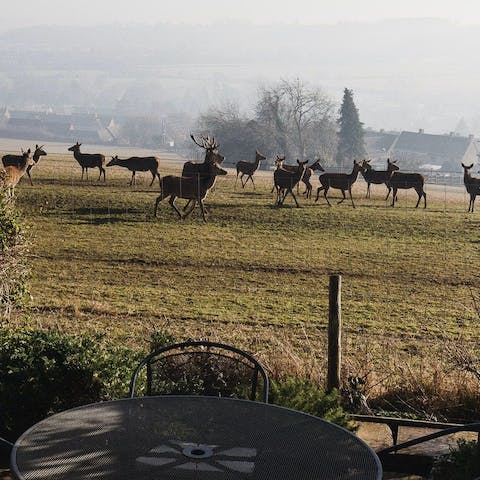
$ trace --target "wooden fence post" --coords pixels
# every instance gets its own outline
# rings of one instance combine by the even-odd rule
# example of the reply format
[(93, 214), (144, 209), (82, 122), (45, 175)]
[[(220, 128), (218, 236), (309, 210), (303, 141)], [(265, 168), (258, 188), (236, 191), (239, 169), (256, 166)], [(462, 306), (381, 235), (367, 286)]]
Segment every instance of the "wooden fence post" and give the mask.
[(329, 312), (328, 335), (328, 360), (327, 391), (330, 392), (334, 389), (338, 389), (340, 385), (341, 351), (341, 331), (342, 327), (341, 316), (341, 275), (329, 275)]

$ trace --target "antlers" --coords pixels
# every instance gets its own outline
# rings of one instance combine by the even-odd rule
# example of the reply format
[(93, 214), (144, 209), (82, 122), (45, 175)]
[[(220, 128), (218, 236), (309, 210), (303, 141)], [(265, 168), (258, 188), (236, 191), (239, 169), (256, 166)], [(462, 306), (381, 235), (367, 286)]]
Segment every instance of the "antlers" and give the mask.
[(206, 139), (203, 135), (201, 137), (202, 141), (201, 145), (194, 137), (192, 133), (190, 136), (196, 145), (207, 150), (214, 150), (218, 148), (219, 146), (217, 142), (215, 140), (213, 136), (211, 139), (209, 135)]

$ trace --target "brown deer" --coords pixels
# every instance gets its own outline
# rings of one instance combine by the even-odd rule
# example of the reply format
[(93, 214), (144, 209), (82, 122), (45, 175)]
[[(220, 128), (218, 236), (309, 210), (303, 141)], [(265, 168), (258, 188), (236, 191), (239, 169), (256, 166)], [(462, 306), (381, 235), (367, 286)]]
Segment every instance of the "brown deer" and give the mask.
[(30, 148), (28, 151), (23, 153), (22, 158), (20, 164), (14, 165), (8, 165), (4, 167), (3, 181), (3, 185), (7, 190), (7, 196), (11, 198), (14, 196), (15, 187), (18, 183), (27, 170), (29, 165), (33, 165), (33, 159), (30, 158)]
[[(208, 137), (201, 136), (201, 143), (194, 138), (193, 134), (189, 134), (194, 143), (205, 150), (205, 158), (203, 163), (198, 163), (190, 161), (186, 162), (183, 166), (182, 173), (182, 177), (195, 177), (199, 181), (205, 174), (209, 175), (210, 165), (214, 163), (221, 165), (225, 158), (224, 156), (219, 153), (219, 144), (216, 142), (214, 137), (206, 136)], [(183, 209), (184, 211), (191, 205), (192, 201), (190, 199)]]
[[(178, 215), (180, 219), (185, 219), (193, 210), (197, 202), (200, 204), (203, 219), (206, 223), (204, 200), (210, 188), (212, 188), (218, 175), (227, 175), (226, 169), (224, 170), (215, 162), (209, 164), (208, 171), (204, 171), (201, 176), (195, 177), (189, 177), (167, 176), (162, 178), (161, 183), (161, 193), (155, 201), (154, 215), (156, 218), (159, 203), (165, 198), (170, 197), (169, 202), (171, 206)], [(177, 197), (192, 201), (193, 205), (182, 215), (175, 205), (174, 202)]]
[(274, 182), (277, 193), (277, 198), (276, 205), (279, 206), (283, 205), (285, 199), (288, 193), (290, 193), (296, 204), (297, 208), (301, 208), (293, 192), (293, 189), (302, 178), (307, 167), (308, 160), (303, 162), (297, 160), (297, 166), (295, 167), (295, 171), (288, 171), (282, 168), (277, 168), (274, 173)]
[[(2, 157), (2, 162), (4, 167), (11, 166), (15, 166), (20, 167), (24, 160), (23, 153), (24, 153), (22, 148), (22, 155), (8, 154)], [(31, 184), (33, 187), (33, 184), (30, 173), (31, 168), (38, 162), (41, 156), (47, 155), (43, 149), (43, 145), (41, 146), (36, 145), (36, 148), (33, 155), (33, 159), (34, 163), (32, 165), (28, 165), (27, 170), (27, 174), (29, 178)], [(27, 151), (30, 153), (30, 149)]]
[(420, 201), (423, 195), (424, 201), (424, 209), (427, 205), (426, 192), (424, 191), (425, 177), (418, 173), (404, 173), (396, 171), (393, 171), (390, 177), (386, 183), (388, 190), (387, 199), (392, 189), (393, 191), (393, 196), (391, 206), (393, 207), (398, 200), (397, 193), (399, 189), (409, 189), (413, 188), (417, 192), (418, 198), (415, 208), (419, 206)]
[(327, 173), (320, 175), (319, 179), (322, 186), (318, 188), (315, 202), (318, 202), (320, 191), (324, 190), (324, 196), (329, 206), (331, 206), (327, 196), (329, 188), (341, 190), (343, 197), (338, 203), (339, 204), (346, 200), (346, 196), (345, 191), (348, 189), (353, 208), (355, 208), (351, 190), (352, 186), (358, 178), (358, 173), (363, 171), (364, 167), (356, 161), (354, 161), (352, 172), (350, 174), (340, 173)]
[[(361, 172), (367, 184), (367, 190), (365, 198), (371, 198), (370, 189), (370, 184), (380, 184), (384, 183), (386, 185), (391, 176), (393, 171), (399, 170), (398, 164), (397, 166), (395, 161), (390, 161), (390, 159), (387, 159), (387, 170), (374, 170), (370, 164), (371, 160), (363, 160), (362, 166), (365, 169)], [(390, 192), (390, 189), (387, 194), (387, 199)]]
[(477, 195), (480, 195), (480, 178), (472, 177), (470, 171), (473, 167), (473, 164), (467, 166), (462, 163), (462, 166), (464, 170), (464, 184), (467, 192), (470, 196), (468, 212), (474, 212), (474, 206), (475, 200)]
[[(324, 170), (320, 163), (320, 159), (317, 159), (311, 166), (307, 167), (303, 176), (301, 180), (305, 184), (306, 188), (305, 192), (303, 192), (307, 199), (311, 198), (311, 193), (313, 189), (310, 179), (313, 174), (316, 170), (323, 172)], [(288, 171), (294, 172), (297, 167), (294, 165), (285, 165), (283, 164), (285, 157), (279, 157), (278, 154), (275, 160), (275, 164), (277, 168), (282, 168)], [(271, 192), (272, 193), (275, 188), (275, 184)], [(297, 185), (297, 194), (298, 192), (298, 183)]]
[[(241, 172), (240, 181), (241, 179), (242, 188), (245, 188), (246, 184), (247, 184), (248, 180), (251, 180), (255, 191), (255, 185), (253, 180), (253, 176), (256, 171), (259, 167), (260, 162), (266, 159), (266, 156), (262, 155), (257, 149), (255, 155), (255, 162), (251, 162), (241, 161), (237, 162), (236, 167), (237, 174), (234, 188), (236, 188), (237, 183), (239, 175)], [(245, 182), (243, 182), (243, 177), (247, 174), (247, 178)]]
[(137, 171), (150, 171), (152, 175), (152, 180), (149, 186), (152, 186), (156, 178), (158, 178), (160, 184), (160, 175), (158, 171), (160, 161), (158, 157), (153, 156), (147, 157), (132, 157), (125, 159), (119, 159), (117, 154), (116, 156), (112, 156), (112, 158), (106, 166), (108, 167), (115, 166), (115, 165), (127, 168), (132, 174), (131, 180), (129, 185), (131, 186), (136, 184), (136, 178), (135, 176)]
[(82, 168), (82, 175), (81, 179), (83, 180), (84, 174), (86, 171), (86, 176), (88, 181), (88, 168), (99, 168), (99, 176), (98, 180), (100, 180), (103, 173), (104, 181), (106, 181), (105, 176), (105, 170), (103, 166), (105, 162), (105, 156), (102, 154), (88, 154), (80, 152), (80, 147), (83, 144), (77, 143), (67, 149), (73, 153), (75, 158), (78, 162)]

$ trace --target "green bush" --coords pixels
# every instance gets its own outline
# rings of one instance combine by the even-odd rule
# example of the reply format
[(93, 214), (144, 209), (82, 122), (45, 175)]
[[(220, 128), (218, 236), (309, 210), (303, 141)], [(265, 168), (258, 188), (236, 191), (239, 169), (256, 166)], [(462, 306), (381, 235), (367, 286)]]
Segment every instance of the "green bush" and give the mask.
[(476, 441), (471, 441), (459, 440), (456, 447), (452, 448), (450, 453), (440, 457), (436, 462), (432, 474), (434, 480), (472, 480), (480, 477), (480, 448)]
[(25, 330), (19, 331), (6, 328), (0, 330), (0, 436), (15, 438), (27, 428), (50, 414), (81, 405), (108, 399), (123, 397), (127, 394), (130, 377), (139, 355), (123, 347), (104, 345), (102, 336), (67, 335), (52, 331)]
[(288, 377), (281, 380), (271, 381), (270, 390), (269, 402), (275, 404), (307, 413), (323, 418), (346, 428), (354, 430), (353, 426), (348, 415), (343, 409), (340, 404), (340, 397), (337, 391), (328, 394), (321, 388), (311, 380), (303, 379), (292, 377)]
[(26, 253), (26, 242), (17, 212), (16, 212), (12, 201), (7, 200), (5, 189), (2, 186), (1, 170), (0, 172), (0, 322), (8, 319), (13, 308), (22, 306), (27, 295), (26, 280), (27, 282), (27, 270), (24, 261)]

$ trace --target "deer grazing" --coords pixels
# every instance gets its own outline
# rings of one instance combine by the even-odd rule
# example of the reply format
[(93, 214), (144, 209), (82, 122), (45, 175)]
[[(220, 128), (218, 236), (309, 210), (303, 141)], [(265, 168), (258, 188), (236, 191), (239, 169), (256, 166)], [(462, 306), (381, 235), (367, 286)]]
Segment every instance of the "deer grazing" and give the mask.
[[(201, 210), (203, 219), (206, 223), (205, 208), (203, 202), (210, 188), (212, 188), (218, 175), (227, 175), (226, 169), (224, 170), (215, 162), (208, 164), (208, 170), (207, 167), (199, 177), (189, 177), (167, 176), (162, 178), (161, 183), (161, 193), (156, 200), (155, 204), (154, 215), (156, 218), (159, 203), (165, 198), (170, 197), (169, 202), (171, 206), (178, 215), (180, 219), (185, 219), (193, 210), (196, 204), (199, 203)], [(192, 206), (182, 214), (173, 203), (177, 197), (187, 199), (192, 202)]]
[[(259, 167), (260, 162), (267, 158), (256, 149), (255, 156), (255, 162), (251, 162), (241, 161), (237, 162), (236, 167), (237, 174), (234, 188), (236, 188), (237, 183), (239, 175), (241, 172), (240, 181), (241, 179), (242, 188), (244, 188), (250, 179), (252, 183), (255, 191), (255, 185), (253, 180), (253, 176), (256, 171)], [(247, 174), (247, 178), (245, 182), (243, 182), (243, 177)]]
[(81, 179), (83, 180), (84, 174), (85, 172), (88, 181), (88, 168), (99, 168), (99, 176), (98, 180), (100, 180), (103, 173), (104, 180), (105, 182), (105, 170), (103, 166), (105, 162), (105, 156), (102, 154), (88, 154), (80, 152), (80, 147), (83, 144), (77, 143), (67, 149), (73, 153), (75, 158), (78, 162), (82, 168), (82, 175)]
[[(367, 184), (367, 190), (365, 198), (370, 198), (370, 184), (386, 184), (390, 178), (393, 172), (399, 170), (399, 168), (396, 164), (396, 161), (390, 161), (390, 159), (387, 159), (387, 170), (374, 170), (370, 164), (370, 160), (363, 160), (362, 167), (365, 169), (361, 172)], [(387, 194), (387, 199), (390, 192), (390, 189)]]
[[(32, 181), (30, 172), (34, 165), (36, 165), (40, 159), (41, 156), (45, 156), (48, 154), (43, 150), (43, 146), (36, 145), (35, 151), (34, 151), (32, 159), (33, 159), (33, 164), (28, 165), (26, 172), (29, 178), (31, 186), (34, 186)], [(23, 161), (23, 149), (22, 151), (22, 155), (17, 155), (9, 154), (2, 157), (2, 162), (4, 167), (11, 166), (15, 166), (19, 167)]]
[(475, 200), (477, 195), (480, 195), (480, 178), (472, 177), (470, 171), (473, 167), (473, 164), (467, 166), (462, 163), (462, 166), (464, 170), (464, 184), (467, 192), (470, 196), (468, 212), (474, 212), (474, 206)]
[(11, 198), (14, 196), (15, 187), (26, 172), (29, 166), (34, 164), (34, 161), (30, 157), (31, 152), (29, 148), (28, 151), (22, 153), (22, 159), (20, 163), (16, 165), (8, 165), (4, 167), (3, 181), (3, 185), (7, 190), (7, 196)]
[(127, 168), (132, 174), (131, 180), (129, 185), (131, 186), (136, 184), (136, 178), (135, 176), (137, 171), (150, 171), (152, 175), (152, 180), (149, 186), (152, 186), (156, 178), (158, 178), (160, 184), (160, 175), (158, 171), (159, 167), (159, 158), (154, 156), (146, 157), (132, 157), (125, 159), (119, 159), (117, 154), (116, 156), (112, 156), (112, 158), (106, 166), (108, 167), (115, 166), (115, 165)]
[(343, 197), (338, 203), (339, 204), (346, 200), (346, 191), (348, 189), (353, 208), (355, 208), (351, 190), (352, 186), (358, 178), (358, 173), (364, 170), (364, 167), (356, 161), (354, 161), (352, 172), (350, 174), (340, 173), (327, 173), (320, 175), (319, 179), (322, 186), (317, 189), (316, 202), (318, 201), (320, 192), (324, 190), (324, 196), (329, 206), (331, 206), (327, 196), (329, 188), (341, 190)]
[(274, 171), (274, 184), (277, 191), (277, 196), (276, 205), (279, 206), (283, 205), (285, 199), (288, 193), (290, 193), (296, 204), (297, 208), (301, 208), (293, 192), (293, 189), (303, 177), (308, 161), (300, 162), (302, 161), (297, 160), (297, 164), (294, 171), (288, 171), (283, 168), (279, 167)]
[(392, 171), (390, 177), (386, 183), (388, 190), (387, 199), (392, 189), (393, 191), (393, 196), (391, 206), (393, 207), (398, 199), (397, 196), (398, 189), (409, 189), (413, 188), (417, 192), (418, 198), (415, 208), (419, 206), (420, 201), (423, 196), (424, 200), (424, 209), (427, 205), (426, 194), (424, 190), (425, 178), (422, 174), (416, 173), (404, 173), (396, 171)]

